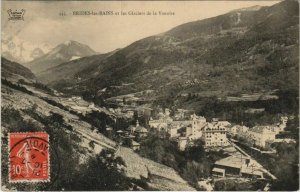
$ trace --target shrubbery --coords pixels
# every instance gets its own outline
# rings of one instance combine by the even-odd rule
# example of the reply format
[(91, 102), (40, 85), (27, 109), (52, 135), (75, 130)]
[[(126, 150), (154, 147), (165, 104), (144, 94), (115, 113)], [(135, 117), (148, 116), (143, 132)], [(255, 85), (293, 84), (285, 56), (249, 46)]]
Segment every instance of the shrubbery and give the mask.
[(124, 161), (119, 157), (115, 157), (113, 152), (104, 150), (102, 152), (94, 157), (89, 158), (88, 162), (84, 165), (79, 166), (79, 171), (75, 172), (75, 174), (64, 184), (65, 190), (80, 190), (84, 191), (89, 190), (94, 190), (98, 191), (107, 190), (111, 191), (114, 190), (137, 190), (136, 186), (131, 179), (127, 178), (124, 172), (124, 170), (119, 168), (126, 166)]
[[(279, 122), (279, 116), (283, 114), (298, 115), (299, 111), (298, 90), (294, 89), (289, 89), (287, 90), (280, 90), (275, 94), (280, 98), (269, 100), (247, 101), (233, 102), (229, 102), (220, 100), (216, 97), (199, 97), (195, 95), (190, 94), (190, 98), (188, 99), (185, 98), (177, 101), (179, 103), (179, 107), (185, 108), (187, 106), (195, 106), (195, 112), (204, 116), (209, 120), (214, 117), (227, 120), (233, 123), (241, 124), (242, 123), (248, 127), (252, 127), (256, 125), (275, 124)], [(246, 113), (245, 111), (250, 108), (263, 108), (266, 110), (264, 112), (256, 114)], [(171, 107), (171, 105), (166, 107)], [(169, 97), (172, 98), (172, 96)]]
[[(125, 176), (124, 171), (120, 167), (126, 166), (120, 157), (115, 157), (113, 152), (109, 151), (103, 151), (95, 157), (88, 157), (84, 163), (80, 163), (80, 155), (83, 151), (84, 157), (86, 152), (80, 145), (81, 139), (77, 134), (71, 131), (67, 130), (69, 126), (65, 122), (62, 115), (52, 112), (49, 116), (43, 117), (36, 113), (34, 105), (32, 108), (25, 110), (21, 112), (11, 107), (2, 107), (2, 126), (6, 127), (3, 132), (1, 152), (2, 158), (2, 184), (9, 188), (15, 188), (19, 190), (31, 191), (36, 190), (53, 190), (57, 191), (64, 190), (137, 190), (139, 185), (140, 186), (147, 190), (147, 182), (135, 179), (130, 179)], [(8, 141), (7, 136), (7, 132), (45, 131), (49, 134), (50, 142), (51, 183), (43, 183), (31, 185), (26, 183), (13, 184), (8, 182), (8, 154), (7, 147)], [(23, 112), (42, 124), (43, 126), (32, 121), (24, 120), (23, 116)], [(57, 175), (57, 180), (53, 180)]]
[(5, 85), (11, 88), (21, 91), (30, 95), (33, 95), (33, 93), (25, 88), (26, 87), (20, 86), (22, 85), (15, 84), (5, 79), (1, 79), (1, 84)]
[(275, 147), (278, 155), (274, 156), (269, 156), (268, 161), (273, 162), (272, 166), (268, 167), (274, 175), (278, 178), (277, 180), (273, 181), (272, 185), (271, 190), (278, 191), (295, 191), (299, 190), (299, 144), (278, 143)]
[(197, 188), (198, 188), (197, 180), (198, 181), (203, 178), (208, 178), (211, 174), (212, 167), (215, 161), (220, 159), (226, 157), (222, 151), (218, 152), (212, 152), (206, 153), (204, 149), (200, 140), (196, 140), (193, 146), (189, 146), (184, 152), (179, 150), (176, 142), (171, 141), (166, 138), (161, 138), (157, 132), (152, 130), (146, 138), (142, 140), (140, 149), (139, 154), (144, 157), (148, 158), (173, 168), (186, 180), (191, 184)]
[(265, 182), (261, 182), (257, 180), (244, 182), (246, 181), (240, 181), (236, 179), (227, 179), (229, 180), (224, 180), (216, 181), (215, 184), (215, 190), (218, 191), (252, 191), (263, 190)]
[(53, 94), (54, 92), (52, 89), (47, 86), (43, 84), (38, 82), (30, 83), (27, 82), (23, 79), (19, 79), (18, 82), (18, 84), (30, 85), (36, 88), (44, 91), (49, 94)]
[(280, 190), (289, 191), (294, 191), (299, 189), (299, 169), (298, 165), (299, 161), (299, 145), (297, 140), (297, 143), (272, 143), (272, 147), (276, 149), (277, 154), (263, 154), (255, 150), (251, 149), (245, 145), (240, 143), (235, 143), (243, 149), (249, 154), (250, 154), (262, 165), (274, 175), (277, 177), (277, 180), (272, 180), (271, 185), (271, 190), (276, 191), (282, 191)]

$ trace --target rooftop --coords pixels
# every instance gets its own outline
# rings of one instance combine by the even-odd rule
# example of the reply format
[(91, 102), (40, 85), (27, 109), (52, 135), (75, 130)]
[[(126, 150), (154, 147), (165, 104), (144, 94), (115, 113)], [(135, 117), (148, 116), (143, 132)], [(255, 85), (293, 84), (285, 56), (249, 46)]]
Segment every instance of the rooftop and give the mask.
[(250, 129), (249, 130), (249, 131), (258, 133), (271, 132), (273, 129), (273, 127), (269, 126), (256, 126)]
[(221, 126), (214, 122), (212, 123), (207, 123), (207, 126), (205, 127), (205, 131), (210, 131), (215, 130), (226, 131), (225, 127)]
[(228, 157), (227, 157), (223, 159), (219, 160), (215, 162), (215, 165), (225, 166), (228, 167), (241, 168), (243, 164), (243, 159), (250, 159), (245, 156), (230, 156)]
[(136, 128), (135, 132), (142, 133), (147, 133), (148, 131), (145, 127), (139, 126), (137, 127)]
[(140, 144), (133, 140), (132, 141), (132, 145), (135, 146), (140, 146)]
[(247, 167), (242, 167), (241, 172), (242, 173), (244, 173), (254, 175), (262, 176), (263, 174), (263, 172), (258, 168), (254, 166), (249, 166)]

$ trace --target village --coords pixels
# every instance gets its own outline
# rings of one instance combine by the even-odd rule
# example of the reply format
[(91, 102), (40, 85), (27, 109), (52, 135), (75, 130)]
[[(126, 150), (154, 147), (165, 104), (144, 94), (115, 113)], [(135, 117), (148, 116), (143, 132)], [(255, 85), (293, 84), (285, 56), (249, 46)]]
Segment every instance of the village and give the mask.
[(240, 142), (249, 144), (249, 147), (262, 153), (276, 153), (276, 150), (269, 148), (272, 143), (280, 142), (295, 143), (296, 141), (292, 139), (277, 138), (277, 136), (284, 132), (288, 119), (286, 116), (282, 116), (280, 122), (276, 125), (248, 127), (243, 125), (233, 125), (227, 121), (214, 118), (208, 122), (205, 117), (192, 114), (188, 117), (184, 114), (184, 110), (180, 109), (175, 112), (173, 117), (170, 116), (171, 112), (168, 108), (157, 115), (157, 119), (150, 118), (148, 122), (148, 129), (140, 124), (138, 120), (135, 125), (130, 126), (124, 131), (118, 129), (117, 134), (124, 139), (129, 139), (132, 141), (131, 148), (136, 151), (138, 151), (140, 147), (139, 141), (146, 137), (149, 131), (149, 128), (158, 132), (164, 132), (168, 135), (167, 139), (177, 142), (178, 150), (183, 151), (189, 146), (193, 146), (197, 140), (201, 140), (206, 151), (223, 150), (228, 154), (228, 157), (219, 160), (214, 163), (214, 167), (211, 171), (213, 177), (218, 178), (238, 177), (262, 179), (276, 179), (276, 177), (272, 174), (241, 148), (237, 144)]
[[(208, 121), (204, 116), (197, 116), (194, 112), (183, 109), (177, 109), (175, 112), (167, 108), (153, 115), (153, 108), (148, 104), (142, 104), (133, 102), (129, 104), (124, 104), (124, 100), (120, 100), (118, 107), (99, 107), (92, 102), (85, 101), (80, 97), (60, 98), (57, 100), (53, 97), (56, 101), (69, 109), (85, 116), (94, 111), (103, 112), (110, 116), (114, 121), (114, 125), (106, 125), (106, 129), (105, 134), (114, 136), (110, 137), (119, 143), (118, 146), (129, 147), (138, 154), (142, 143), (147, 137), (150, 132), (165, 136), (162, 138), (176, 143), (179, 151), (185, 151), (188, 147), (198, 145), (200, 140), (206, 152), (215, 151), (223, 151), (227, 157), (215, 161), (211, 173), (211, 177), (215, 180), (226, 180), (234, 178), (241, 179), (260, 179), (268, 181), (278, 179), (273, 174), (257, 161), (254, 156), (244, 149), (245, 146), (262, 154), (276, 154), (276, 150), (270, 146), (274, 143), (297, 143), (294, 139), (284, 137), (285, 130), (288, 120), (294, 118), (293, 116), (281, 116), (277, 124), (248, 127), (242, 124), (235, 124), (225, 120), (221, 120), (217, 118), (213, 118)], [(210, 177), (203, 181), (199, 181), (199, 186), (203, 185), (208, 189), (212, 188), (210, 183), (211, 179)], [(125, 127), (119, 124), (120, 119), (125, 119), (129, 122), (136, 122)], [(145, 116), (149, 117), (143, 122), (139, 121)]]
[[(292, 137), (289, 123), (295, 120), (298, 116), (282, 114), (276, 116), (274, 123), (266, 124), (260, 124), (256, 122), (254, 126), (230, 121), (225, 118), (207, 117), (195, 113), (195, 111), (181, 108), (169, 108), (160, 106), (140, 96), (144, 94), (151, 94), (151, 90), (121, 96), (106, 100), (104, 105), (99, 105), (80, 96), (69, 96), (56, 92), (50, 95), (28, 86), (24, 85), (30, 91), (38, 97), (50, 104), (78, 116), (78, 118), (91, 124), (91, 133), (102, 136), (102, 140), (110, 140), (109, 147), (114, 149), (114, 155), (124, 154), (124, 158), (131, 158), (132, 153), (141, 158), (149, 159), (155, 162), (172, 168), (186, 181), (196, 188), (208, 190), (223, 189), (223, 184), (238, 182), (242, 189), (252, 187), (266, 190), (280, 179), (276, 165), (276, 159), (288, 158), (288, 163), (294, 165), (293, 159), (293, 146), (297, 145), (298, 137)], [(85, 146), (91, 151), (98, 151), (102, 148), (95, 144), (94, 136), (88, 135), (94, 141), (86, 142)], [(78, 122), (67, 118), (65, 123), (73, 123)], [(148, 175), (152, 173), (147, 169)], [(257, 181), (260, 186), (256, 186)]]

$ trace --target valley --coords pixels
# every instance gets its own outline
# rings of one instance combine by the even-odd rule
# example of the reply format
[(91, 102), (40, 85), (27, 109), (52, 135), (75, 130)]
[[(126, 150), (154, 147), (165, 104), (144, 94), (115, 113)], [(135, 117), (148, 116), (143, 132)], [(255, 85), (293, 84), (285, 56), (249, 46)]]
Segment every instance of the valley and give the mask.
[[(139, 40), (126, 47), (110, 53), (88, 57), (62, 64), (57, 67), (50, 68), (45, 71), (37, 73), (38, 78), (52, 87), (65, 93), (69, 93), (81, 96), (85, 92), (89, 93), (96, 92), (100, 98), (98, 91), (106, 89), (105, 98), (142, 91), (149, 89), (156, 91), (157, 97), (170, 97), (186, 94), (193, 94), (205, 92), (210, 96), (225, 97), (240, 94), (251, 94), (271, 91), (276, 89), (285, 90), (298, 89), (298, 55), (299, 50), (298, 35), (298, 10), (294, 9), (296, 1), (285, 1), (270, 7), (262, 7), (258, 9), (247, 9), (237, 10), (216, 17), (184, 24), (161, 34)], [(124, 84), (130, 84), (125, 87), (119, 87)]]
[[(4, 189), (29, 191), (52, 190), (110, 190), (114, 191), (133, 190), (163, 190), (170, 191), (218, 190), (222, 191), (297, 190), (299, 179), (298, 167), (299, 159), (299, 2), (294, 0), (285, 0), (271, 6), (256, 6), (234, 10), (218, 16), (186, 23), (159, 34), (140, 39), (126, 46), (107, 53), (99, 53), (88, 46), (73, 40), (63, 42), (46, 51), (46, 45), (40, 45), (44, 50), (28, 50), (26, 57), (17, 51), (21, 45), (8, 38), (3, 44), (5, 51), (1, 58), (1, 108), (2, 144), (1, 151), (2, 159), (9, 159), (9, 132), (46, 132), (50, 139), (51, 172), (58, 178), (48, 184), (12, 183), (8, 182), (9, 166), (8, 161), (2, 161), (2, 184)], [(173, 12), (159, 12), (162, 16), (173, 15)], [(16, 47), (8, 49), (10, 41)], [(143, 15), (143, 12), (134, 12), (133, 15)]]
[[(87, 102), (83, 101), (79, 102), (73, 98), (62, 98), (46, 93), (42, 90), (37, 89), (29, 85), (20, 85), (27, 90), (25, 93), (21, 90), (12, 88), (11, 84), (2, 84), (2, 111), (4, 120), (2, 121), (3, 131), (3, 139), (5, 140), (7, 133), (14, 130), (23, 131), (32, 131), (35, 129), (46, 131), (50, 133), (50, 137), (54, 137), (50, 140), (55, 146), (59, 137), (54, 128), (50, 132), (48, 123), (43, 120), (52, 117), (57, 121), (62, 123), (60, 128), (64, 135), (61, 141), (75, 149), (67, 152), (74, 152), (78, 158), (78, 163), (83, 165), (87, 163), (90, 157), (94, 156), (105, 149), (115, 151), (116, 149), (116, 142), (108, 138), (101, 133), (91, 124), (83, 120), (81, 114), (85, 114), (91, 111), (100, 111), (106, 114), (108, 118), (113, 118), (111, 113), (103, 108), (93, 107), (88, 107)], [(188, 189), (193, 190), (175, 171), (167, 167), (135, 155), (134, 162), (132, 159), (133, 151), (129, 149), (123, 148), (115, 156), (120, 157), (124, 160), (126, 167), (126, 176), (130, 178), (140, 179), (142, 174), (147, 179), (147, 175), (143, 169), (147, 167), (151, 168), (151, 173), (166, 179), (169, 184), (164, 183), (164, 188), (161, 183), (161, 179), (150, 183), (152, 189), (158, 189), (179, 190)], [(18, 116), (14, 116), (13, 119), (7, 119), (7, 115), (12, 113), (18, 113), (26, 124), (24, 128), (12, 126), (19, 122)], [(64, 153), (66, 149), (60, 149), (60, 154)], [(2, 153), (5, 156), (8, 152), (3, 150)], [(68, 162), (61, 161), (62, 166)], [(29, 189), (25, 185), (23, 189)], [(54, 187), (52, 190), (59, 189)], [(138, 165), (135, 161), (139, 161)], [(140, 166), (137, 170), (136, 166)], [(6, 164), (1, 165), (5, 167)], [(8, 174), (4, 172), (3, 175)], [(93, 148), (91, 144), (93, 142)]]

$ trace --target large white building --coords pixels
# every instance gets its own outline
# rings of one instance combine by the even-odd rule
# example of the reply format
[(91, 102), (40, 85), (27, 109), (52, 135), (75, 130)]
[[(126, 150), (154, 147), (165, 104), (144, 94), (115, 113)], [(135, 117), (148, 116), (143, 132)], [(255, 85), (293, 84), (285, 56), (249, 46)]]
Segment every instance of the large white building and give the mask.
[(251, 141), (252, 139), (253, 144), (257, 145), (261, 147), (265, 147), (266, 145), (266, 141), (274, 141), (276, 138), (276, 134), (278, 134), (274, 131), (274, 127), (268, 126), (256, 126), (250, 129), (249, 128), (248, 134)]
[(153, 120), (152, 117), (149, 122), (149, 126), (152, 128), (154, 128), (160, 131), (163, 130), (167, 130), (168, 126), (173, 122), (173, 120), (170, 116), (170, 113), (169, 109), (165, 109), (165, 113), (160, 112), (158, 115), (158, 119), (157, 120)]
[(184, 150), (188, 144), (188, 143), (198, 139), (204, 139), (206, 147), (217, 146), (227, 146), (229, 143), (227, 139), (227, 129), (231, 124), (227, 121), (219, 121), (218, 119), (214, 119), (211, 123), (207, 122), (205, 117), (201, 116), (197, 116), (196, 114), (191, 115), (188, 120), (173, 120), (169, 115), (169, 110), (164, 113), (159, 113), (159, 119), (155, 120), (151, 119), (149, 122), (150, 127), (158, 129), (160, 131), (165, 130), (169, 134), (170, 138), (178, 138), (178, 146), (180, 150)]
[(194, 114), (192, 115), (191, 116), (191, 126), (187, 127), (186, 136), (193, 140), (194, 139), (200, 139), (202, 136), (203, 131), (207, 123), (205, 118), (202, 116), (198, 116)]
[[(193, 134), (192, 133), (192, 131), (191, 126), (192, 122), (188, 120), (189, 121), (173, 121), (172, 123), (168, 124), (167, 132), (171, 138), (177, 137), (181, 136), (183, 132), (185, 132), (184, 136), (187, 135)], [(182, 130), (185, 129), (185, 131), (179, 131)]]
[(241, 137), (258, 146), (265, 148), (266, 146), (267, 141), (270, 142), (275, 142), (276, 138), (276, 135), (285, 130), (285, 129), (287, 125), (288, 117), (284, 116), (282, 116), (279, 124), (275, 125), (255, 126), (255, 127), (249, 129), (248, 127), (239, 125), (235, 125), (229, 128), (229, 133), (234, 136), (235, 135)]
[(208, 123), (205, 127), (203, 132), (203, 136), (206, 148), (207, 147), (225, 146), (229, 145), (229, 143), (227, 137), (227, 132), (226, 127), (219, 124), (217, 123), (219, 122), (210, 122), (212, 123)]
[(149, 126), (156, 129), (160, 131), (164, 130), (168, 132), (171, 138), (172, 137), (177, 137), (181, 135), (177, 131), (182, 128), (186, 128), (185, 137), (189, 137), (189, 139), (197, 139), (201, 138), (203, 129), (206, 124), (206, 120), (204, 117), (195, 115), (195, 114), (191, 115), (189, 120), (179, 120), (175, 121), (169, 116), (170, 114), (169, 110), (166, 110), (165, 113), (160, 113), (159, 115), (159, 119), (155, 120), (151, 118), (149, 122)]
[(154, 120), (151, 118), (149, 122), (149, 126), (152, 128), (154, 128), (160, 131), (162, 130), (166, 130), (168, 126), (173, 120), (171, 119), (162, 119)]
[(241, 136), (242, 135), (248, 134), (247, 133), (249, 129), (250, 128), (243, 125), (235, 125), (233, 126), (232, 126), (228, 128), (227, 129), (229, 134), (234, 135), (232, 136), (239, 135)]

